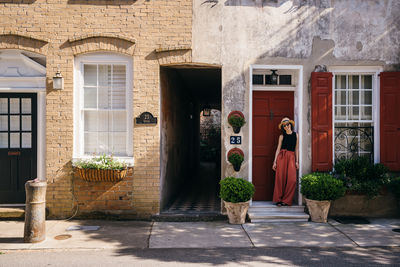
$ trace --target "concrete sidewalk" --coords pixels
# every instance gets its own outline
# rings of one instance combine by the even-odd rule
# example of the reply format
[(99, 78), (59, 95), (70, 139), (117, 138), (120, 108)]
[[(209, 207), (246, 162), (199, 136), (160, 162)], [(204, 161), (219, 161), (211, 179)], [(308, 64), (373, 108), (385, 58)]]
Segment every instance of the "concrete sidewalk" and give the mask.
[[(0, 251), (13, 250), (36, 250), (49, 249), (64, 250), (85, 249), (89, 250), (108, 249), (157, 248), (209, 248), (232, 247), (359, 247), (382, 246), (400, 246), (400, 233), (392, 232), (392, 228), (400, 228), (400, 219), (370, 219), (371, 224), (341, 224), (331, 219), (327, 224), (309, 222), (289, 223), (252, 223), (241, 225), (231, 225), (226, 222), (156, 222), (134, 221), (113, 221), (95, 220), (73, 221), (52, 220), (46, 222), (46, 240), (35, 244), (23, 243), (24, 221), (0, 221)], [(75, 230), (66, 230), (72, 226), (78, 227), (93, 226), (99, 226), (98, 230), (85, 229)], [(57, 240), (63, 237), (67, 239)]]

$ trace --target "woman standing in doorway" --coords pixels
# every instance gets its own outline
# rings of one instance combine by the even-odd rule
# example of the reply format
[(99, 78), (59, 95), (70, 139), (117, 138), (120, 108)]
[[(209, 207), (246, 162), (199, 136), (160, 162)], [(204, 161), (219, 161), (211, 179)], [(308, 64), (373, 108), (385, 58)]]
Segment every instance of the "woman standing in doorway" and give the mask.
[(294, 195), (295, 191), (297, 178), (296, 171), (299, 167), (298, 146), (298, 136), (296, 132), (294, 132), (294, 127), (295, 123), (287, 117), (284, 117), (279, 125), (279, 129), (283, 132), (279, 137), (278, 146), (275, 154), (275, 158), (273, 164), (273, 170), (276, 171), (275, 178), (275, 184), (273, 196), (273, 202), (275, 202), (277, 206), (288, 206), (292, 205)]

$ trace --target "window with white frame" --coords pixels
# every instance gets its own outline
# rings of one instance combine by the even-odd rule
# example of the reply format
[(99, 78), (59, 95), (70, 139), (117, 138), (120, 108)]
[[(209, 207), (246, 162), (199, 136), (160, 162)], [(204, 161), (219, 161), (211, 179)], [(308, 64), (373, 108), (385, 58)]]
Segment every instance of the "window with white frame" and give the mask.
[(132, 156), (132, 122), (131, 113), (132, 92), (132, 63), (130, 58), (126, 56), (111, 54), (101, 54), (97, 53), (78, 57), (75, 63), (76, 78), (75, 86), (77, 90), (75, 92), (75, 115), (77, 122), (75, 134), (76, 147), (75, 156), (79, 156), (105, 154), (111, 154), (115, 156)]
[(373, 129), (374, 125), (373, 115), (374, 105), (373, 97), (374, 93), (374, 74), (360, 74), (352, 73), (350, 74), (335, 74), (334, 79), (334, 126), (335, 130), (334, 141), (334, 146), (335, 160), (347, 158), (352, 158), (360, 156), (366, 156), (373, 160), (373, 147), (374, 133)]

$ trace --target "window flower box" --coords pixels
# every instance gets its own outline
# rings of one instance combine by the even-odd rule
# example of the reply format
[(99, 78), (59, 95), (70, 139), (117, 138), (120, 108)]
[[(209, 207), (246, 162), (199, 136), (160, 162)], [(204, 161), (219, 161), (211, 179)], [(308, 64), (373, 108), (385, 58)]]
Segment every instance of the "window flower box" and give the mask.
[(93, 158), (88, 160), (82, 160), (74, 163), (75, 172), (80, 178), (86, 181), (95, 182), (99, 182), (103, 181), (108, 182), (116, 182), (121, 180), (125, 178), (127, 174), (127, 164), (123, 163), (116, 160), (111, 156), (101, 155), (103, 156)]

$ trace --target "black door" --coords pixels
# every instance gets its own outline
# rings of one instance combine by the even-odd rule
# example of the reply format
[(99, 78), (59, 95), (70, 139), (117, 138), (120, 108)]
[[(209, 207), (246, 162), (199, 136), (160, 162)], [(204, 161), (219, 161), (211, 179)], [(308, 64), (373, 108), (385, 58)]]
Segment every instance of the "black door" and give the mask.
[(36, 178), (37, 171), (37, 94), (19, 93), (0, 93), (0, 203), (25, 203), (25, 192), (24, 185), (27, 180)]

